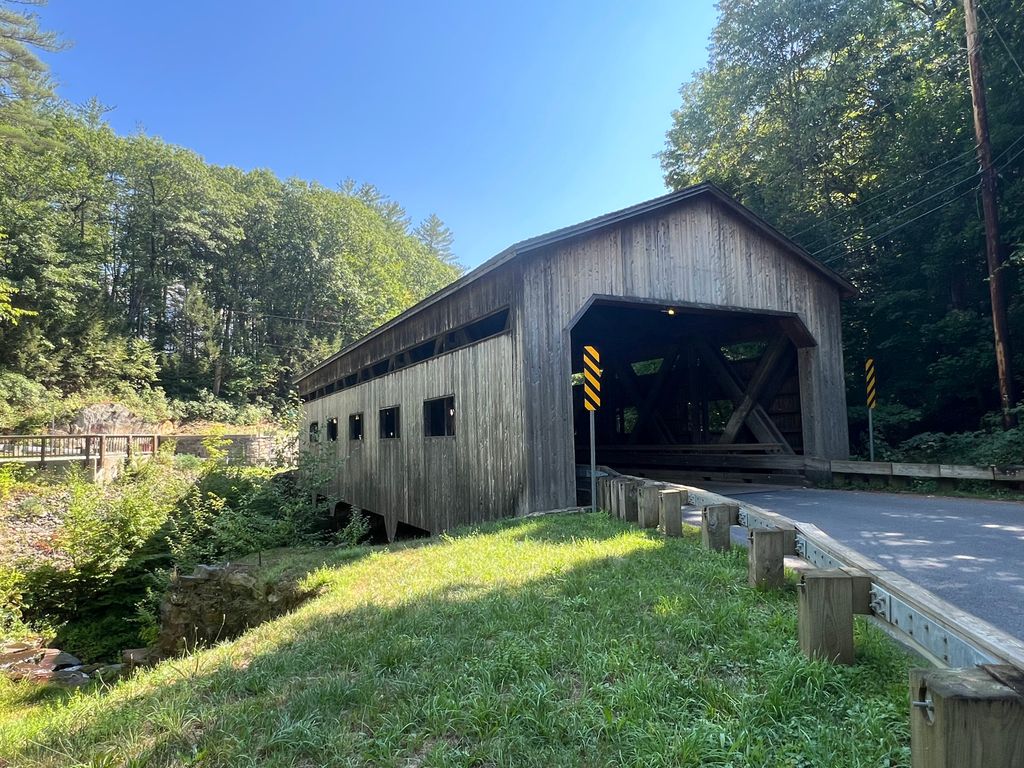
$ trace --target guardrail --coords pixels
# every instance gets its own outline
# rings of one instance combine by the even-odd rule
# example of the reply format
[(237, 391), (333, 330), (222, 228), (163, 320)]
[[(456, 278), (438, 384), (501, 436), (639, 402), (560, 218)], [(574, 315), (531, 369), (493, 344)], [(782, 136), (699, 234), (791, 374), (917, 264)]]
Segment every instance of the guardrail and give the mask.
[(835, 475), (861, 475), (891, 478), (952, 480), (975, 480), (1024, 483), (1024, 466), (988, 466), (856, 461), (840, 461), (834, 460), (829, 462), (830, 471)]
[(160, 437), (154, 434), (142, 435), (127, 434), (123, 435), (0, 435), (0, 463), (22, 463), (44, 467), (49, 463), (65, 463), (81, 460), (88, 463), (94, 460), (102, 461), (108, 456), (152, 455), (158, 450)]
[(681, 530), (682, 504), (701, 508), (702, 541), (707, 548), (728, 549), (732, 525), (748, 529), (749, 582), (753, 587), (770, 588), (782, 586), (785, 558), (802, 573), (798, 596), (799, 644), (808, 656), (849, 664), (854, 662), (853, 615), (862, 615), (939, 668), (912, 670), (910, 678), (913, 765), (929, 768), (1024, 766), (1024, 643), (944, 600), (826, 535), (817, 527), (697, 488), (624, 475), (603, 467), (604, 476), (598, 478), (597, 506), (648, 529), (659, 527), (669, 536)]
[(727, 446), (665, 446), (637, 445), (607, 446), (598, 449), (599, 462), (649, 474), (684, 473), (688, 476), (709, 480), (792, 480), (800, 476), (817, 481), (828, 481), (836, 476), (847, 477), (853, 476), (882, 478), (890, 482), (931, 479), (945, 485), (960, 480), (986, 481), (1024, 485), (1024, 466), (990, 466), (832, 460), (814, 457), (779, 453), (773, 444), (744, 446), (742, 451), (723, 451)]

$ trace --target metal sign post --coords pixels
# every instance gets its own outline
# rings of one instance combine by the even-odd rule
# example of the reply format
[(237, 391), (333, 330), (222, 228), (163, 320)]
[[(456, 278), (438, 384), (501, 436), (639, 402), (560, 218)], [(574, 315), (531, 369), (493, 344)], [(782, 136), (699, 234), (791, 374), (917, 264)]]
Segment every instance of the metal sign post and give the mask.
[(873, 420), (873, 412), (877, 403), (876, 383), (874, 362), (873, 358), (868, 358), (865, 363), (866, 389), (866, 400), (868, 411), (869, 443), (869, 460), (874, 462), (874, 443)]
[(590, 447), (590, 472), (591, 506), (592, 511), (596, 511), (596, 450), (595, 417), (596, 410), (600, 407), (600, 355), (596, 348), (588, 345), (584, 347), (583, 361), (584, 387), (584, 404), (589, 413)]

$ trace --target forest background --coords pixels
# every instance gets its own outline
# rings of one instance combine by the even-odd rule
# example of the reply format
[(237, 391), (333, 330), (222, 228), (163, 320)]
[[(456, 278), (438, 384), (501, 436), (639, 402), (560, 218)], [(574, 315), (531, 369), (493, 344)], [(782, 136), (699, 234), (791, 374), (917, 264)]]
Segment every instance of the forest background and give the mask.
[[(452, 252), (452, 233), (436, 215), (414, 225), (399, 204), (369, 185), (348, 181), (334, 187), (208, 164), (195, 153), (142, 133), (119, 137), (105, 122), (102, 104), (71, 105), (58, 100), (36, 52), (62, 46), (56, 34), (40, 29), (24, 3), (0, 5), (0, 430), (41, 428), (87, 402), (116, 398), (148, 416), (247, 421), (280, 413), (292, 403), (292, 375), (456, 278), (462, 272)], [(915, 457), (1005, 462), (1024, 455), (1024, 436), (996, 429), (998, 400), (962, 7), (952, 0), (721, 0), (707, 65), (684, 84), (660, 157), (670, 189), (707, 179), (717, 183), (854, 283), (861, 293), (844, 304), (844, 335), (853, 450), (864, 448), (863, 361), (870, 355), (878, 365), (882, 450)], [(993, 151), (998, 171), (1013, 369), (1019, 393), (1024, 383), (1024, 307), (1019, 278), (1024, 246), (1024, 0), (988, 0), (979, 8)]]

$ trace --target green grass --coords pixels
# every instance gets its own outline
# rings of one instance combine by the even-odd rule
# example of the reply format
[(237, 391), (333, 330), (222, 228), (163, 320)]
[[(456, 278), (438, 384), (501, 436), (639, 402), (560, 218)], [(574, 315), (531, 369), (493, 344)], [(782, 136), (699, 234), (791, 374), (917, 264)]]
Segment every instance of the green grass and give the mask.
[(745, 586), (745, 554), (703, 552), (693, 532), (671, 541), (595, 514), (553, 516), (486, 526), (465, 534), (387, 549), (301, 551), (296, 561), (313, 569), (306, 582), (322, 594), (298, 610), (230, 642), (160, 666), (106, 690), (46, 693), (10, 684), (0, 685), (0, 762), (20, 766), (612, 766), (909, 766), (907, 657), (874, 628), (857, 624), (857, 664), (847, 669), (804, 659), (797, 648), (795, 589), (766, 594)]

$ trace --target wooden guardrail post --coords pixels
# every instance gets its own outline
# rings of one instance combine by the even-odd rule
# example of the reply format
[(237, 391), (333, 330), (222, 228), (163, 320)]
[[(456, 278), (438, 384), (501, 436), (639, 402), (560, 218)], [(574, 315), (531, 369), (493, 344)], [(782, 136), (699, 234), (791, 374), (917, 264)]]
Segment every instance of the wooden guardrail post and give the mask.
[(798, 633), (801, 650), (811, 659), (821, 659), (848, 665), (854, 662), (853, 607), (853, 577), (841, 570), (809, 570), (803, 574), (798, 587)]
[(129, 433), (126, 440), (126, 459), (129, 463), (131, 461), (133, 454), (133, 435)]
[(688, 499), (686, 492), (682, 490), (673, 488), (659, 488), (657, 495), (658, 521), (660, 528), (667, 537), (678, 537), (682, 535), (682, 508)]
[(662, 483), (649, 482), (641, 484), (636, 490), (637, 512), (638, 526), (642, 528), (654, 528), (659, 525), (660, 511), (660, 505), (659, 496), (665, 487)]
[(106, 454), (106, 435), (99, 435), (99, 468), (102, 469)]
[[(1010, 768), (1024, 765), (1024, 697), (983, 669), (975, 667), (967, 669), (915, 669), (910, 672), (912, 768)], [(1024, 685), (1024, 675), (1011, 667), (995, 667), (1018, 679)]]
[(606, 494), (606, 490), (608, 478), (605, 476), (596, 478), (596, 491), (597, 495), (596, 500), (596, 508), (607, 511)]
[(716, 504), (703, 507), (702, 512), (701, 539), (703, 547), (716, 551), (724, 551), (731, 548), (731, 534), (730, 527), (738, 523), (739, 506), (735, 504)]
[(751, 586), (763, 589), (781, 588), (785, 579), (783, 568), (786, 531), (771, 529), (752, 529), (749, 533), (748, 572), (748, 582)]
[(623, 517), (620, 500), (620, 487), (626, 480), (621, 477), (614, 477), (609, 481), (607, 493), (608, 495), (608, 510), (611, 516), (619, 519), (623, 519)]
[(620, 518), (627, 521), (634, 522), (638, 522), (637, 488), (638, 482), (631, 478), (624, 478), (615, 486), (618, 493), (617, 503), (618, 502), (617, 510)]

